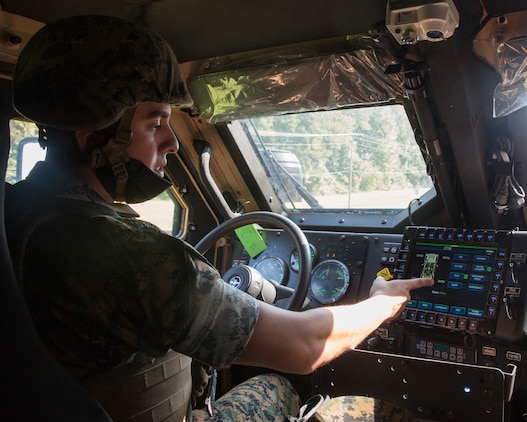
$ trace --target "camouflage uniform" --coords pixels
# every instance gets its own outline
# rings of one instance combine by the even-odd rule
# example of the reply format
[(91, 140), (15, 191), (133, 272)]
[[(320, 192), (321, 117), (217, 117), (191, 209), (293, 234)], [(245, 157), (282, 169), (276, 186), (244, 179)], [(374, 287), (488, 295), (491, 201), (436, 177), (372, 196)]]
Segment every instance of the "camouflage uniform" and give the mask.
[[(73, 213), (64, 213), (41, 223), (27, 241), (23, 267), (23, 285), (25, 296), (36, 326), (44, 341), (64, 366), (79, 379), (85, 381), (98, 374), (118, 369), (130, 361), (163, 357), (169, 348), (215, 367), (222, 367), (231, 363), (239, 356), (253, 332), (259, 313), (259, 305), (255, 299), (222, 281), (218, 272), (192, 248), (182, 241), (166, 234), (151, 224), (134, 218), (102, 215), (89, 217)], [(25, 198), (26, 204), (34, 200), (41, 204), (54, 195), (71, 195), (91, 201), (102, 201), (97, 193), (45, 162), (37, 165), (22, 186), (31, 186), (34, 196)], [(266, 400), (266, 414), (282, 420), (286, 413), (298, 411), (297, 398), (288, 382), (280, 378), (267, 377), (261, 398)], [(274, 410), (270, 408), (269, 391), (282, 402), (274, 403)], [(236, 399), (248, 394), (233, 392), (230, 396)], [(227, 412), (239, 412), (231, 404)], [(256, 406), (251, 402), (251, 409), (241, 412), (253, 412)], [(244, 388), (257, 390), (259, 385)], [(226, 400), (219, 399), (218, 407)]]
[(373, 398), (356, 396), (345, 396), (333, 398), (322, 404), (316, 413), (316, 420), (322, 422), (351, 422), (355, 421), (366, 422), (427, 422), (426, 420), (417, 418), (416, 416), (409, 412), (391, 405), (390, 403), (384, 402)]
[(264, 421), (272, 422), (277, 421), (284, 421), (288, 415), (297, 415), (299, 408), (299, 397), (287, 379), (275, 374), (264, 374), (250, 379), (242, 383), (221, 397), (215, 402), (212, 417), (206, 409), (192, 411), (193, 422), (218, 422), (222, 421), (243, 422), (251, 421), (255, 422)]

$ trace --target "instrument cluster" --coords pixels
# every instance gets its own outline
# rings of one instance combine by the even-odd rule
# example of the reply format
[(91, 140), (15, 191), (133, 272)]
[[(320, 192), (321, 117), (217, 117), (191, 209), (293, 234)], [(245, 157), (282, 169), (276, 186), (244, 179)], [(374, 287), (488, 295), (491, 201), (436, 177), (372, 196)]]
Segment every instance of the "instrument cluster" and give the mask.
[[(325, 232), (314, 232), (306, 231), (305, 234), (309, 242), (311, 263), (312, 267), (308, 297), (312, 307), (342, 303), (351, 303), (355, 301), (359, 292), (363, 270), (371, 239), (361, 234), (351, 233)], [(282, 230), (265, 229), (263, 235), (266, 240), (267, 248), (256, 256), (250, 257), (237, 239), (233, 239), (234, 248), (233, 259), (233, 265), (246, 264), (258, 270), (264, 278), (288, 287), (295, 288), (301, 264), (298, 252), (293, 241)], [(380, 256), (376, 260), (376, 270), (381, 268)]]

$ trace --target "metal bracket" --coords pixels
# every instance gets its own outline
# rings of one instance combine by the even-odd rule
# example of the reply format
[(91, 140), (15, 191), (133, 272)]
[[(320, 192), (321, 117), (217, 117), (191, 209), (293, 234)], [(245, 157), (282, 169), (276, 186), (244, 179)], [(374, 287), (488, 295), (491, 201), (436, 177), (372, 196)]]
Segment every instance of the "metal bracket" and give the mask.
[(480, 366), (361, 350), (347, 353), (314, 373), (314, 393), (327, 394), (333, 397), (348, 395), (358, 395), (374, 397), (415, 413), (417, 417), (439, 421), (461, 421), (476, 420), (480, 422), (504, 422), (505, 404), (510, 401), (513, 393), (517, 369), (515, 365), (509, 365), (505, 371), (495, 367)]

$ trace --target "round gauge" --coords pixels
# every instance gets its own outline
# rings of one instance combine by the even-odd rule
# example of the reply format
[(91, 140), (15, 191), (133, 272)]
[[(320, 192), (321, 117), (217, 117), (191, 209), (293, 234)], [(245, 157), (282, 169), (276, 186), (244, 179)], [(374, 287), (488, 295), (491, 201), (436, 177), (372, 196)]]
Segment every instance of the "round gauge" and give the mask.
[[(298, 272), (300, 269), (300, 263), (298, 250), (295, 247), (295, 250), (291, 253), (290, 258), (290, 266), (293, 271)], [(309, 244), (310, 254), (311, 258), (311, 262), (312, 264), (316, 261), (317, 255), (317, 251), (315, 247), (313, 245)]]
[(337, 260), (326, 260), (317, 265), (312, 271), (311, 284), (310, 288), (312, 296), (316, 301), (322, 304), (329, 304), (334, 303), (338, 300), (343, 297), (349, 286), (350, 278), (348, 268), (341, 262)]
[(268, 256), (260, 260), (254, 267), (256, 269), (262, 274), (262, 276), (268, 280), (272, 280), (280, 284), (287, 282), (288, 277), (287, 268), (286, 264), (281, 258), (272, 256)]

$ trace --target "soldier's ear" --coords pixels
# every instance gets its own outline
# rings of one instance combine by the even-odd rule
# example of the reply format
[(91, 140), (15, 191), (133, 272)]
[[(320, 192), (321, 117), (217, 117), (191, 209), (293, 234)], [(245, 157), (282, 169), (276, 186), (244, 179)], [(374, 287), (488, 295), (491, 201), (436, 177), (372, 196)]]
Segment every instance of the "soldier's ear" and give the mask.
[(95, 149), (103, 145), (108, 141), (108, 135), (102, 131), (81, 130), (77, 130), (75, 133), (75, 137), (78, 148), (80, 152), (85, 153), (91, 153)]

